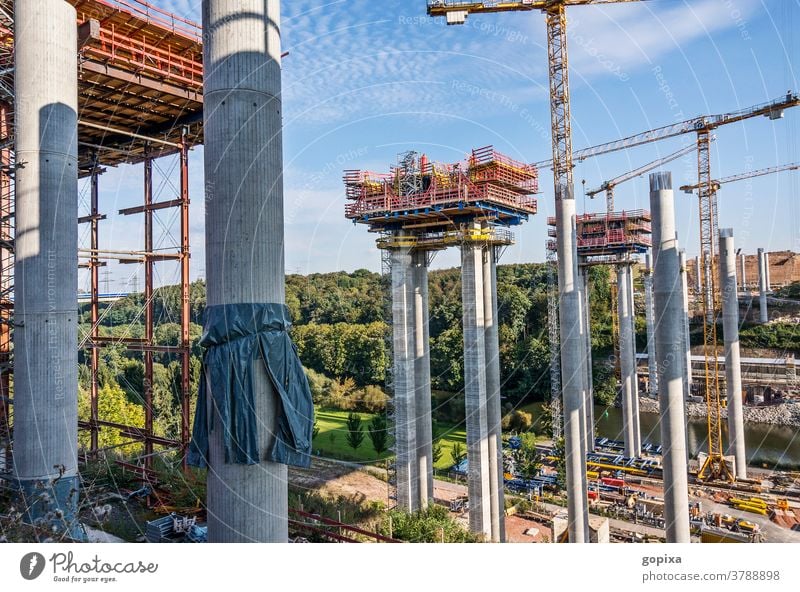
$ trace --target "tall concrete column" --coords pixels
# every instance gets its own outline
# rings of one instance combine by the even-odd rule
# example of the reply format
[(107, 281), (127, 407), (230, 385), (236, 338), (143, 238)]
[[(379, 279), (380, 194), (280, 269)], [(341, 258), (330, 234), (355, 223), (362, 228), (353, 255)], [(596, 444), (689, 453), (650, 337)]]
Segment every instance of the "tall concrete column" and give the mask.
[(629, 277), (631, 273), (631, 263), (620, 261), (617, 266), (619, 337), (621, 394), (623, 417), (624, 453), (628, 457), (638, 457), (641, 453), (641, 447), (638, 410), (638, 388), (636, 376), (635, 344), (631, 320), (633, 308), (632, 303), (631, 285)]
[(675, 230), (674, 197), (670, 173), (655, 173), (650, 175), (650, 194), (653, 235), (654, 269), (654, 299), (656, 318), (656, 353), (658, 357), (659, 411), (660, 415), (666, 532), (667, 542), (690, 543), (688, 502), (688, 463), (684, 399), (682, 383), (684, 354), (681, 342), (683, 308), (679, 278), (680, 273), (680, 260)]
[(632, 262), (627, 276), (629, 287), (630, 320), (631, 330), (631, 350), (633, 354), (633, 383), (635, 387), (633, 401), (633, 413), (636, 420), (634, 424), (635, 432), (635, 439), (638, 450), (641, 452), (642, 443), (639, 407), (638, 374), (637, 362), (636, 323), (635, 294), (634, 288), (633, 273), (634, 266)]
[(468, 471), (469, 520), (471, 532), (481, 535), (491, 541), (491, 497), (486, 370), (486, 354), (484, 317), (485, 313), (483, 279), (483, 247), (474, 243), (464, 243), (462, 247), (462, 290), (464, 357), (464, 369)]
[(28, 522), (44, 521), (49, 529), (81, 538), (76, 515), (79, 485), (77, 461), (78, 337), (77, 270), (78, 266), (77, 101), (76, 9), (62, 0), (42, 0), (35, 2), (15, 2), (15, 99), (16, 161), (25, 165), (15, 169), (16, 198), (14, 374), (14, 473), (19, 482)]
[(396, 480), (397, 503), (399, 508), (411, 512), (419, 510), (420, 486), (417, 434), (416, 362), (418, 349), (415, 333), (415, 274), (413, 262), (414, 256), (410, 247), (401, 246), (391, 250), (393, 335), (394, 372), (393, 376), (394, 396), (393, 401), (395, 430)]
[(586, 348), (584, 360), (585, 392), (585, 408), (587, 436), (586, 441), (587, 451), (592, 452), (595, 447), (595, 430), (593, 384), (592, 361), (591, 321), (589, 268), (583, 267), (579, 268), (580, 275), (580, 290), (583, 297), (582, 302), (582, 331)]
[(682, 343), (685, 359), (683, 366), (684, 378), (683, 382), (684, 396), (686, 399), (691, 393), (691, 386), (693, 382), (692, 370), (691, 349), (690, 334), (689, 297), (687, 267), (687, 262), (685, 250), (679, 249), (679, 255), (683, 310), (682, 317), (683, 330), (682, 337)]
[(768, 289), (768, 283), (766, 261), (766, 256), (763, 248), (758, 249), (759, 292), (760, 314), (760, 322), (763, 324), (768, 322), (767, 295)]
[(484, 334), (487, 393), (488, 450), (489, 460), (491, 531), (491, 541), (496, 542), (505, 542), (504, 484), (502, 456), (501, 400), (500, 385), (499, 335), (498, 330), (496, 258), (495, 247), (490, 245), (483, 249), (483, 276)]
[[(209, 307), (236, 304), (285, 304), (280, 13), (279, 0), (203, 0), (205, 133), (206, 245), (207, 303)], [(223, 425), (212, 404), (209, 438), (208, 505), (209, 542), (286, 542), (288, 537), (287, 465), (262, 460), (256, 465), (225, 463), (222, 429), (212, 427)], [(259, 450), (270, 450), (277, 428), (278, 397), (262, 364), (255, 364), (253, 386)]]
[(415, 251), (413, 256), (414, 290), (415, 348), (415, 387), (416, 409), (416, 457), (419, 489), (418, 498), (418, 507), (423, 510), (433, 498), (432, 422), (431, 411), (431, 387), (430, 364), (429, 328), (428, 275), (428, 257), (425, 251)]
[(733, 229), (720, 229), (719, 244), (720, 276), (720, 285), (722, 296), (722, 305), (725, 357), (727, 401), (728, 417), (729, 453), (735, 456), (736, 477), (744, 480), (747, 476), (747, 464), (745, 444), (743, 413), (741, 365), (739, 338), (739, 311), (736, 276), (736, 260), (733, 233)]
[(578, 275), (576, 220), (576, 209), (572, 187), (561, 187), (556, 197), (557, 248), (558, 260), (560, 338), (561, 343), (562, 395), (563, 405), (569, 541), (575, 543), (585, 543), (590, 541), (588, 523), (588, 506), (585, 450), (582, 443), (581, 425), (585, 420), (582, 366), (585, 346), (581, 332)]
[[(582, 458), (585, 458), (589, 449), (589, 433), (586, 403), (588, 384), (586, 369), (586, 360), (585, 341), (586, 337), (585, 316), (585, 293), (583, 281), (583, 276), (580, 269), (580, 265), (578, 265), (576, 273), (577, 298), (578, 302), (578, 320), (579, 326), (581, 347), (580, 354), (580, 382), (582, 405), (580, 417), (580, 442)], [(584, 474), (584, 479), (581, 490), (588, 491), (588, 474)], [(580, 264), (580, 257), (578, 261)]]
[(741, 291), (747, 291), (746, 270), (746, 255), (742, 252), (739, 257), (740, 261), (740, 268), (741, 270), (740, 281)]
[(645, 263), (645, 270), (644, 279), (646, 324), (647, 340), (648, 372), (648, 394), (653, 397), (657, 396), (658, 389), (655, 344), (655, 324), (653, 302), (652, 251), (646, 252)]

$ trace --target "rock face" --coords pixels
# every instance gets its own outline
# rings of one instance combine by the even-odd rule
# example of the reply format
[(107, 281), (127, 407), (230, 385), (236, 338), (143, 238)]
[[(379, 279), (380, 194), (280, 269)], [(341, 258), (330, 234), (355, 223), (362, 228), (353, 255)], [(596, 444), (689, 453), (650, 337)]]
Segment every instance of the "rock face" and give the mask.
[[(800, 427), (800, 402), (790, 402), (781, 404), (761, 407), (744, 406), (744, 419), (746, 423), (756, 423)], [(694, 418), (704, 418), (707, 414), (705, 403), (698, 403), (686, 402), (686, 409), (688, 416)], [(647, 397), (640, 397), (640, 413), (658, 413), (658, 401)], [(727, 409), (722, 409), (722, 418), (727, 419)]]

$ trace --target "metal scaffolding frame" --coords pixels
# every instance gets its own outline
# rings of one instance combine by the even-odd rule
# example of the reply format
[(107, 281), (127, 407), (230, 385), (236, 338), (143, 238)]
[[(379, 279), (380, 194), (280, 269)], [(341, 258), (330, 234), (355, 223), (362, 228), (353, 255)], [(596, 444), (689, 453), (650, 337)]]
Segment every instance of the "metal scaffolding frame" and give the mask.
[[(91, 432), (89, 458), (95, 458), (101, 450), (98, 443), (100, 429), (115, 429), (132, 441), (141, 441), (144, 445), (141, 465), (123, 464), (140, 472), (145, 481), (152, 477), (153, 459), (156, 445), (180, 450), (184, 462), (190, 436), (190, 299), (189, 264), (190, 260), (189, 239), (189, 179), (188, 160), (189, 144), (185, 133), (179, 151), (179, 198), (171, 200), (154, 202), (153, 173), (154, 158), (146, 156), (143, 162), (144, 186), (142, 205), (119, 210), (119, 216), (144, 214), (144, 250), (125, 252), (102, 250), (100, 241), (99, 222), (108, 218), (100, 212), (100, 177), (104, 169), (96, 165), (90, 170), (90, 214), (79, 219), (80, 223), (90, 224), (90, 249), (81, 251), (81, 255), (86, 261), (82, 266), (90, 270), (90, 297), (91, 329), (82, 346), (89, 352), (91, 417), (78, 426)], [(100, 419), (98, 412), (99, 392), (99, 356), (101, 348), (124, 343), (128, 351), (142, 353), (144, 367), (144, 391), (142, 395), (145, 413), (144, 426), (120, 425)], [(101, 336), (99, 307), (100, 295), (100, 270), (110, 260), (125, 263), (144, 264), (144, 337), (140, 339), (115, 339)], [(181, 364), (180, 404), (181, 414), (180, 439), (170, 439), (155, 434), (152, 399), (153, 387), (154, 353), (176, 354)], [(155, 288), (154, 281), (156, 263), (178, 261), (181, 269), (181, 313), (180, 317), (181, 337), (179, 346), (168, 346), (157, 343), (154, 336), (156, 324), (154, 305)], [(154, 248), (154, 213), (158, 211), (177, 208), (180, 212), (179, 246), (172, 252)], [(160, 157), (171, 156), (160, 152)]]
[[(99, 444), (101, 430), (116, 430), (131, 443), (142, 442), (143, 454), (132, 462), (118, 460), (119, 464), (138, 473), (144, 482), (154, 481), (153, 459), (160, 449), (178, 449), (185, 465), (190, 432), (190, 335), (189, 150), (202, 142), (202, 27), (138, 0), (68, 0), (77, 10), (79, 81), (79, 175), (89, 179), (89, 212), (76, 222), (89, 226), (89, 248), (79, 250), (80, 267), (89, 270), (91, 328), (79, 346), (86, 352), (90, 375), (90, 415), (78, 425), (91, 434), (84, 458), (96, 458), (104, 451)], [(0, 0), (0, 450), (8, 456), (0, 460), (0, 473), (9, 470), (13, 450), (12, 397), (9, 387), (12, 373), (14, 201), (13, 105), (14, 101), (13, 0)], [(124, 164), (144, 166), (143, 204), (116, 212), (120, 216), (144, 214), (144, 249), (140, 251), (103, 250), (100, 223), (109, 217), (102, 212), (100, 178), (107, 168)], [(105, 420), (99, 414), (99, 370), (101, 349), (113, 345), (124, 345), (127, 351), (141, 353), (145, 368), (143, 393), (145, 417), (144, 425), (125, 425)], [(109, 261), (144, 265), (144, 337), (140, 339), (101, 336), (100, 271)], [(155, 432), (152, 401), (154, 354), (168, 354), (180, 359), (180, 437), (169, 438)], [(172, 262), (180, 265), (180, 339), (178, 345), (164, 346), (155, 340), (154, 286), (155, 269), (158, 262)], [(158, 159), (171, 156), (179, 159), (178, 195), (163, 201), (154, 201), (153, 166)], [(177, 208), (180, 222), (174, 250), (154, 249), (154, 213)]]

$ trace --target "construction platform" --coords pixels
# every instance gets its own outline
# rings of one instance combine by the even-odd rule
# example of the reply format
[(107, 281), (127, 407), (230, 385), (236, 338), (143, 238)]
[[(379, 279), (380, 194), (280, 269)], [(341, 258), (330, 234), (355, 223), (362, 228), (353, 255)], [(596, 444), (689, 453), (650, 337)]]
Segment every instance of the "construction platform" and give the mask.
[[(89, 211), (76, 222), (90, 226), (90, 245), (80, 251), (80, 268), (88, 269), (91, 279), (91, 334), (82, 337), (82, 346), (91, 362), (91, 416), (79, 422), (80, 427), (91, 432), (90, 456), (99, 454), (98, 435), (101, 429), (117, 430), (124, 438), (144, 442), (145, 454), (142, 465), (133, 468), (151, 478), (153, 445), (186, 450), (189, 438), (190, 351), (189, 327), (189, 149), (203, 142), (203, 55), (201, 26), (141, 0), (64, 0), (76, 8), (78, 80), (78, 176), (90, 179)], [(0, 418), (0, 441), (10, 438), (11, 372), (14, 265), (14, 176), (25, 163), (17, 161), (14, 152), (14, 0), (0, 0), (0, 205)], [(123, 345), (143, 358), (145, 369), (144, 385), (152, 385), (153, 354), (177, 356), (181, 365), (181, 423), (179, 440), (155, 433), (151, 401), (152, 388), (144, 388), (145, 416), (144, 426), (127, 426), (105, 421), (98, 410), (99, 386), (99, 350), (108, 345)], [(110, 339), (99, 336), (99, 269), (111, 262), (143, 265), (145, 278), (144, 339)], [(118, 212), (118, 216), (145, 215), (144, 250), (128, 251), (102, 250), (100, 240), (101, 224), (107, 217), (99, 179), (108, 167), (141, 164), (144, 171), (144, 203)], [(173, 261), (181, 267), (181, 341), (176, 347), (158, 343), (154, 336), (154, 264)], [(180, 231), (169, 239), (176, 248), (154, 250), (154, 222), (158, 212), (177, 209)], [(178, 166), (171, 169), (172, 182), (154, 188), (153, 167), (158, 158), (177, 155)]]
[[(203, 101), (202, 28), (196, 24), (138, 0), (66, 0), (76, 8), (79, 44), (79, 114), (79, 163), (81, 176), (88, 176), (93, 166), (115, 166), (127, 163), (133, 164), (180, 151), (182, 140), (187, 140), (190, 147), (202, 143)], [(0, 0), (0, 11), (5, 17), (0, 25), (0, 44), (7, 48), (13, 47), (13, 0)], [(13, 67), (3, 69), (3, 87), (13, 90)]]
[[(651, 214), (643, 209), (610, 213), (585, 214), (576, 216), (577, 248), (579, 257), (591, 258), (638, 254), (644, 253), (652, 246), (651, 231)], [(548, 217), (548, 236), (556, 238), (556, 218)], [(549, 240), (547, 249), (556, 250), (556, 240)]]
[[(538, 211), (534, 194), (538, 192), (538, 170), (534, 165), (521, 163), (501, 154), (489, 146), (473, 150), (465, 161), (450, 164), (429, 161), (426, 155), (410, 152), (402, 153), (388, 174), (356, 170), (346, 170), (343, 177), (348, 202), (345, 207), (345, 216), (353, 222), (368, 225), (371, 231), (396, 235), (391, 240), (414, 240), (426, 243), (426, 248), (444, 248), (468, 240), (509, 244), (513, 239), (508, 232), (465, 230), (466, 226), (476, 222), (505, 227), (521, 224)], [(403, 233), (414, 235), (401, 237)]]

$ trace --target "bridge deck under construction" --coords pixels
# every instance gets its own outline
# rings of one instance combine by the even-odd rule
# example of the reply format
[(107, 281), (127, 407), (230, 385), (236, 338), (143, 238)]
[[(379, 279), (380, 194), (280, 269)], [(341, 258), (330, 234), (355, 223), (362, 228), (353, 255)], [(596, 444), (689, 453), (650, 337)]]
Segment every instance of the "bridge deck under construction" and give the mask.
[(520, 224), (538, 211), (534, 195), (538, 190), (538, 171), (535, 166), (518, 162), (496, 151), (490, 146), (474, 150), (465, 161), (451, 164), (430, 162), (424, 154), (418, 158), (416, 153), (406, 153), (389, 174), (355, 170), (345, 171), (344, 178), (348, 203), (345, 210), (345, 216), (357, 223), (369, 225), (371, 230), (377, 232), (404, 230), (427, 233), (444, 232), (477, 218), (508, 226)]

